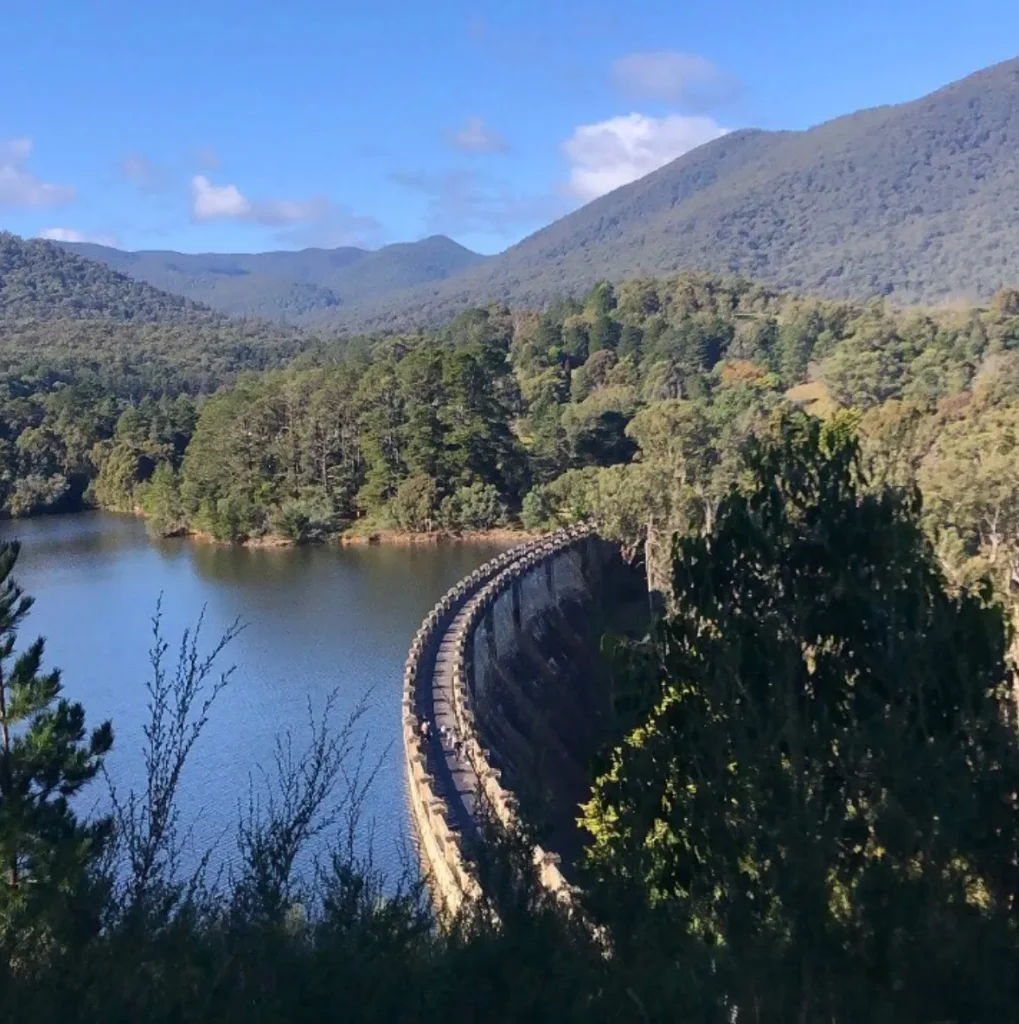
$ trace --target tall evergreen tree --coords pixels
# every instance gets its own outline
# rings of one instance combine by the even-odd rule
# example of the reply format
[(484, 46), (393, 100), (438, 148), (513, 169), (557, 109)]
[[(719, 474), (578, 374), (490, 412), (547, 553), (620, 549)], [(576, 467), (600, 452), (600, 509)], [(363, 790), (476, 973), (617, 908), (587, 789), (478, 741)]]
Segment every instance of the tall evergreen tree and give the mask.
[(42, 671), (44, 639), (36, 639), (26, 650), (15, 656), (16, 632), (34, 603), (11, 575), (21, 549), (18, 541), (0, 543), (0, 859), (3, 874), (0, 883), (0, 943), (10, 949), (19, 942), (19, 933), (27, 927), (38, 940), (41, 932), (56, 932), (67, 913), (81, 924), (79, 909), (68, 902), (83, 892), (89, 867), (110, 833), (110, 820), (102, 818), (86, 823), (78, 819), (71, 805), (72, 798), (97, 775), (114, 737), (108, 721), (87, 735), (83, 706), (63, 698), (59, 670)]

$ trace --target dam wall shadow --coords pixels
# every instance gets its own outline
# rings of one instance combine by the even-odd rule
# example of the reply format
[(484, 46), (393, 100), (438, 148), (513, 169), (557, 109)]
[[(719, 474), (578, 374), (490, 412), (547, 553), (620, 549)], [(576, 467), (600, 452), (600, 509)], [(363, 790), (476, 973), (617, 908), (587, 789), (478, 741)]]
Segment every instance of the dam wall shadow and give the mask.
[(439, 909), (451, 913), (480, 890), (475, 868), (481, 839), (480, 815), (490, 813), (507, 828), (527, 822), (540, 838), (532, 852), (540, 881), (561, 900), (573, 899), (569, 877), (582, 844), (575, 820), (591, 786), (595, 754), (616, 737), (611, 670), (600, 646), (604, 633), (642, 636), (649, 620), (648, 595), (642, 571), (626, 562), (615, 545), (596, 536), (588, 526), (577, 526), (519, 546), (490, 561), (451, 588), (424, 620), (411, 647), (404, 678), (403, 731), (409, 798), (422, 861)]

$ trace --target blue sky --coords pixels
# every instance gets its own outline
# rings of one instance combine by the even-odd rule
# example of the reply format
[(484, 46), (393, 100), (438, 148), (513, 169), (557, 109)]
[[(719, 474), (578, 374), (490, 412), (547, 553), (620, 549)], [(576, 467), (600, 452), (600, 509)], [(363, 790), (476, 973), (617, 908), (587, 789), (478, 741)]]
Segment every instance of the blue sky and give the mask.
[(454, 0), (332, 0), (176, 0), (0, 0), (0, 226), (20, 234), (93, 239), (127, 247), (232, 252), (352, 244), (372, 246), (444, 233), (481, 252), (498, 251), (582, 202), (642, 174), (729, 128), (804, 128), (862, 107), (908, 100), (1019, 52), (1019, 4), (1009, 0), (942, 0), (708, 0), (622, 2), (558, 0), (463, 4)]

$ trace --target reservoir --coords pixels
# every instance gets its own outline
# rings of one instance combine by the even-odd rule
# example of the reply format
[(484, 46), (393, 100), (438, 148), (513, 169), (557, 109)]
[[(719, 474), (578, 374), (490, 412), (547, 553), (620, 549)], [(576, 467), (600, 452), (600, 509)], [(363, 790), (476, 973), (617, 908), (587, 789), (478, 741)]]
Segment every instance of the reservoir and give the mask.
[[(172, 671), (182, 634), (205, 611), (201, 648), (208, 651), (236, 619), (245, 627), (220, 657), (219, 668), (236, 667), (187, 766), (180, 797), (183, 824), (192, 826), (196, 853), (215, 846), (217, 860), (228, 863), (236, 848), (236, 822), (252, 787), (264, 788), (263, 770), (272, 771), (275, 739), (289, 730), (299, 750), (309, 738), (308, 711), (321, 712), (330, 693), (337, 692), (333, 721), (340, 726), (363, 698), (369, 707), (356, 728), (368, 764), (382, 763), (368, 797), (363, 829), (373, 828), (374, 860), (387, 872), (398, 873), (410, 846), (399, 723), (403, 665), (411, 639), (425, 614), (447, 588), (501, 549), (482, 545), (311, 547), (265, 549), (219, 546), (182, 539), (152, 540), (140, 519), (100, 512), (3, 523), (0, 538), (19, 538), (24, 546), (14, 575), (36, 603), (19, 632), (18, 651), (39, 635), (47, 638), (43, 669), (61, 668), (66, 696), (83, 703), (89, 727), (111, 718), (115, 733), (114, 749), (107, 760), (108, 773), (119, 791), (144, 785), (143, 751), (153, 614), (161, 597), (163, 638), (170, 644), (166, 665)], [(107, 785), (98, 779), (84, 799), (89, 806), (108, 807)]]

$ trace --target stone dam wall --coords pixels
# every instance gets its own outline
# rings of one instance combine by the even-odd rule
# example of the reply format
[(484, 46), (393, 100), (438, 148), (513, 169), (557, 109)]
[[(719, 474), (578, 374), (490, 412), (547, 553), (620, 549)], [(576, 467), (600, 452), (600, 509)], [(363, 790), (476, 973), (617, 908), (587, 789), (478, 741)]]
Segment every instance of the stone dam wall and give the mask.
[(640, 633), (646, 623), (647, 595), (642, 574), (624, 563), (615, 546), (596, 537), (588, 527), (575, 527), (508, 550), (456, 584), (435, 606), (415, 636), (404, 673), (403, 726), (409, 796), (423, 864), (439, 907), (451, 913), (480, 890), (472, 865), (482, 803), (507, 827), (524, 817), (537, 827), (543, 843), (533, 851), (542, 883), (564, 901), (572, 899), (567, 870), (580, 846), (575, 823), (577, 804), (587, 796), (591, 758), (612, 734), (611, 684), (597, 644), (604, 631)]

